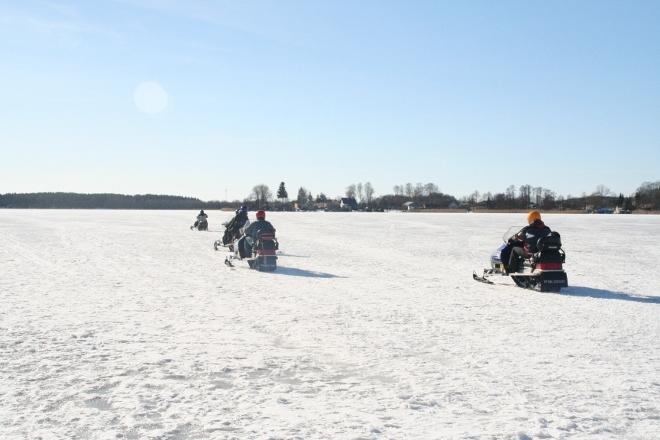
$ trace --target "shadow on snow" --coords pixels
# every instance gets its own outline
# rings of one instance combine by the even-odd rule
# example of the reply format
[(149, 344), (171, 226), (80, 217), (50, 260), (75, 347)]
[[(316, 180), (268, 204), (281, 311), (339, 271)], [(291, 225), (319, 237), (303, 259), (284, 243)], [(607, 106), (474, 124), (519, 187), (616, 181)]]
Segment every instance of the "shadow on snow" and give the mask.
[(309, 256), (303, 255), (299, 255), (289, 254), (281, 252), (278, 252), (277, 255), (280, 256), (286, 257), (301, 258), (310, 258)]
[(319, 278), (345, 278), (343, 277), (332, 274), (322, 272), (306, 270), (294, 268), (278, 266), (276, 271), (272, 273), (276, 274), (294, 276), (304, 277)]
[(648, 296), (638, 296), (625, 293), (579, 286), (570, 286), (560, 291), (559, 294), (563, 295), (579, 297), (587, 297), (603, 299), (610, 299), (627, 301), (645, 303), (651, 303), (660, 304), (660, 297)]

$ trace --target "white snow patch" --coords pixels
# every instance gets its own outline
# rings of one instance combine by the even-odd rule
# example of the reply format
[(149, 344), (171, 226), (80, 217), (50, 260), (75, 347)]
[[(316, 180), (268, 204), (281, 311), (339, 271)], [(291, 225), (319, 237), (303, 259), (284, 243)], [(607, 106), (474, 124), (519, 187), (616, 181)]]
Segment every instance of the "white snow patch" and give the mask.
[(270, 213), (283, 248), (276, 274), (252, 272), (239, 262), (233, 271), (223, 265), (224, 255), (211, 248), (228, 213), (209, 212), (210, 233), (189, 231), (193, 212), (115, 211), (0, 211), (0, 438), (40, 438), (465, 438), (656, 438), (660, 421), (660, 307), (660, 216), (547, 215), (546, 222), (563, 235), (570, 288), (559, 294), (524, 291), (508, 284), (491, 286), (472, 281), (471, 271), (485, 266), (504, 229), (521, 222), (522, 214), (397, 214)]

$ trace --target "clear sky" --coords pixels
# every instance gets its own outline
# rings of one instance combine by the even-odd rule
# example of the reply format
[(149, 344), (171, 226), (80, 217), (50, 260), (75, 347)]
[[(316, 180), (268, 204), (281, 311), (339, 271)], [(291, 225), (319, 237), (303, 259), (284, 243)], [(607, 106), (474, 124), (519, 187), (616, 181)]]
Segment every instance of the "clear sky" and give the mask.
[(641, 182), (660, 178), (660, 1), (399, 1), (341, 0), (203, 1), (141, 0), (67, 1), (0, 0), (0, 192), (60, 191), (181, 194), (208, 199), (244, 198), (255, 184), (266, 183), (274, 190), (283, 179), (292, 195), (303, 185), (315, 194), (340, 195), (349, 183), (371, 181), (378, 195), (391, 192), (393, 185), (408, 182), (436, 182), (442, 191), (461, 197), (474, 191), (503, 191), (509, 184), (545, 186), (565, 195), (592, 191), (601, 183), (618, 192), (631, 193)]

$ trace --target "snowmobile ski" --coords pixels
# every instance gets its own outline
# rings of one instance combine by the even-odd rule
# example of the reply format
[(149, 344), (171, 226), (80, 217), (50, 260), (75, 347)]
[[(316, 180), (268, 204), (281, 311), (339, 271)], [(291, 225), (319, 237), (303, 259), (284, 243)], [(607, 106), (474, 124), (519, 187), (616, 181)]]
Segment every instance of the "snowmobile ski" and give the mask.
[(477, 274), (474, 270), (473, 273), (473, 279), (476, 281), (488, 284), (494, 284), (494, 282), (486, 278), (486, 275), (489, 273), (485, 270), (483, 275), (481, 276), (477, 275)]

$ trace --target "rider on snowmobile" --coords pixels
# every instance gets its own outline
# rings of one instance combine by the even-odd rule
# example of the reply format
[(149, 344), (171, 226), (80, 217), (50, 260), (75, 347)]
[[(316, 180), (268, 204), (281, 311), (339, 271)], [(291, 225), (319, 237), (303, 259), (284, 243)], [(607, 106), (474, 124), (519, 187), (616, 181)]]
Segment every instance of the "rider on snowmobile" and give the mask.
[(197, 216), (194, 224), (193, 227), (196, 227), (202, 222), (208, 218), (208, 216), (204, 211), (202, 208)]
[(528, 225), (507, 240), (511, 250), (509, 260), (506, 269), (507, 273), (514, 273), (519, 271), (522, 267), (524, 259), (529, 259), (537, 250), (537, 244), (540, 238), (547, 236), (551, 233), (551, 229), (545, 225), (541, 219), (541, 215), (539, 211), (535, 210), (527, 214)]
[(248, 208), (244, 205), (236, 210), (235, 215), (230, 221), (226, 223), (226, 229), (222, 239), (224, 244), (228, 244), (240, 236), (240, 231), (248, 222)]
[(245, 224), (248, 219), (248, 211), (247, 206), (243, 205), (235, 211), (235, 217), (226, 224), (228, 230), (237, 230), (241, 228)]
[(244, 233), (243, 242), (244, 248), (246, 255), (250, 255), (253, 243), (257, 241), (260, 234), (266, 232), (275, 233), (275, 229), (270, 222), (265, 220), (266, 215), (264, 210), (259, 210), (256, 214), (257, 221), (250, 224)]

